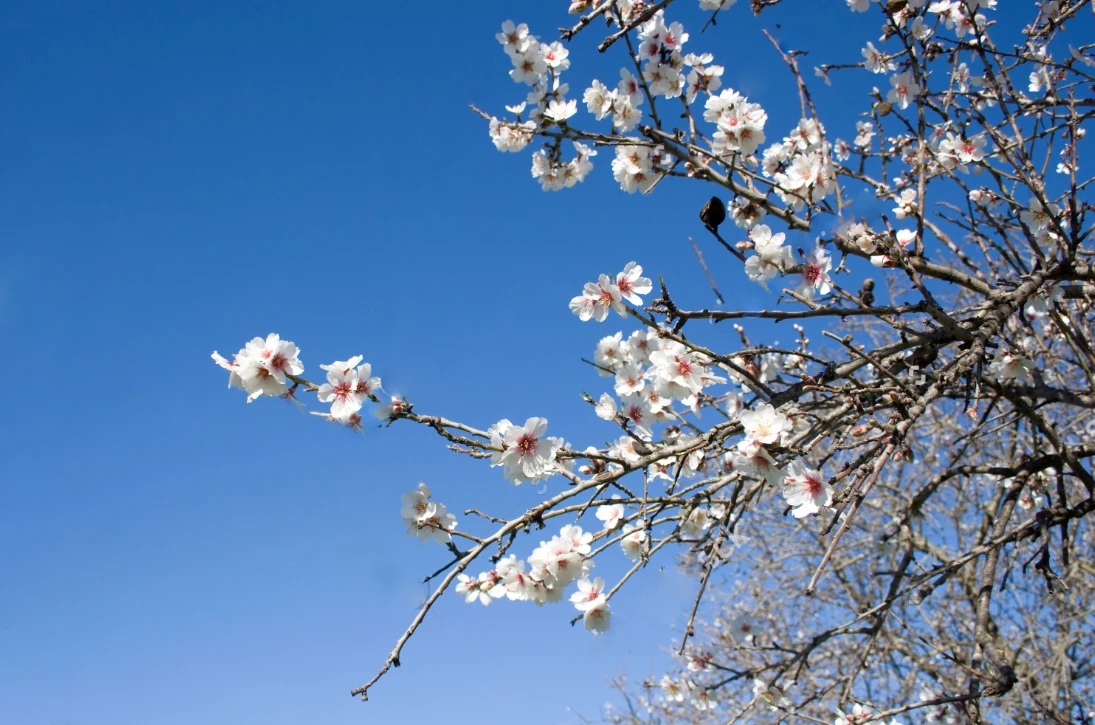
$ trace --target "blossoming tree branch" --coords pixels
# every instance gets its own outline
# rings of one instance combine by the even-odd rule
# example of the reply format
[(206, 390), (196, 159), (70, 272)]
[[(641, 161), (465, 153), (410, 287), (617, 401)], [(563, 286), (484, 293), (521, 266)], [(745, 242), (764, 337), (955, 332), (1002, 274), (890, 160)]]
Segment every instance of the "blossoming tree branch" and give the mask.
[[(462, 596), (467, 602), (559, 604), (594, 635), (610, 628), (613, 602), (655, 560), (676, 558), (697, 583), (686, 626), (674, 647), (681, 666), (647, 682), (618, 684), (628, 706), (606, 714), (613, 722), (814, 722), (927, 721), (1091, 723), (1095, 706), (1094, 534), (1095, 358), (1090, 178), (1081, 174), (1080, 143), (1095, 106), (1091, 1), (924, 0), (847, 0), (847, 13), (873, 13), (881, 34), (849, 40), (846, 53), (807, 70), (804, 51), (770, 44), (800, 112), (777, 118), (724, 83), (718, 27), (737, 13), (759, 13), (781, 1), (687, 0), (572, 0), (561, 36), (506, 20), (497, 36), (518, 103), (483, 115), (496, 149), (517, 154), (531, 148), (531, 177), (548, 192), (575, 187), (605, 158), (623, 193), (655, 195), (664, 183), (702, 182), (707, 240), (755, 286), (756, 310), (697, 307), (693, 290), (675, 291), (623, 251), (618, 270), (595, 270), (569, 302), (578, 334), (616, 318), (622, 328), (599, 337), (582, 390), (598, 380), (602, 389), (583, 397), (611, 443), (570, 443), (543, 418), (466, 422), (430, 411), (429, 402), (393, 398), (360, 355), (322, 365), (316, 378), (306, 378), (298, 347), (274, 334), (253, 339), (230, 360), (213, 355), (248, 401), (274, 396), (313, 406), (318, 417), (360, 431), (371, 413), (388, 425), (419, 424), (455, 452), (479, 460), (512, 485), (548, 483), (542, 501), (513, 519), (471, 508), (461, 519), (445, 507), (445, 481), (404, 494), (400, 514), (410, 536), (442, 546), (432, 592), (373, 678), (352, 693), (365, 699), (441, 596)], [(859, 120), (848, 128), (825, 125), (814, 104), (849, 74), (876, 74), (879, 88), (858, 101)], [(570, 47), (590, 40), (600, 52), (588, 87), (571, 89)], [(739, 321), (790, 321), (797, 339), (783, 347), (750, 337)], [(609, 556), (627, 559), (626, 573), (610, 582), (596, 575), (596, 562)], [(883, 203), (885, 212), (865, 217), (850, 200), (866, 194)], [(734, 348), (717, 350), (709, 340), (732, 325)]]

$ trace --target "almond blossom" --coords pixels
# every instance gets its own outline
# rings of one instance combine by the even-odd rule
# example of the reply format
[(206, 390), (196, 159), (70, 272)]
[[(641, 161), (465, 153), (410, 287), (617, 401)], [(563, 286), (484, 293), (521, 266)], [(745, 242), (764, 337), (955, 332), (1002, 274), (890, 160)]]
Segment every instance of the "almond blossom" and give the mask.
[(616, 417), (618, 408), (615, 399), (607, 393), (603, 393), (600, 397), (598, 402), (595, 406), (595, 412), (597, 416), (605, 420), (612, 420)]
[(589, 282), (584, 286), (582, 295), (573, 298), (570, 303), (571, 312), (578, 316), (580, 320), (585, 321), (592, 319), (598, 322), (604, 322), (610, 310), (616, 311), (621, 317), (626, 317), (626, 308), (623, 304), (621, 291), (617, 285), (608, 275), (601, 274), (597, 283)]
[(891, 89), (887, 95), (887, 100), (896, 107), (905, 110), (910, 104), (921, 92), (921, 87), (916, 83), (912, 71), (905, 71), (890, 77)]
[(281, 340), (277, 333), (272, 333), (265, 338), (255, 337), (229, 361), (214, 351), (211, 356), (215, 363), (230, 372), (229, 386), (238, 388), (248, 393), (248, 403), (263, 395), (280, 396), (287, 392), (287, 375), (300, 375), (304, 369), (298, 357), (300, 351), (294, 343)]
[(570, 601), (574, 604), (576, 609), (581, 612), (585, 612), (592, 608), (601, 606), (605, 603), (604, 586), (604, 580), (600, 576), (591, 581), (587, 578), (583, 578), (577, 581), (577, 587), (578, 591), (571, 595)]
[(682, 399), (701, 390), (704, 386), (704, 377), (708, 371), (699, 358), (678, 342), (667, 342), (662, 348), (650, 354), (650, 359), (659, 383), (665, 385), (668, 397)]
[(740, 414), (739, 419), (743, 427), (747, 441), (768, 445), (779, 443), (783, 434), (791, 432), (791, 421), (787, 416), (776, 410), (770, 403), (760, 403), (754, 409), (745, 411)]
[(819, 472), (810, 468), (800, 458), (790, 464), (787, 470), (782, 489), (782, 494), (787, 503), (794, 507), (792, 514), (796, 519), (820, 512), (820, 506), (830, 506), (832, 502), (833, 487), (824, 480)]
[(621, 547), (626, 557), (632, 561), (638, 561), (648, 546), (648, 535), (644, 530), (625, 525), (624, 530), (625, 534), (621, 540)]
[(554, 462), (558, 441), (544, 436), (547, 426), (547, 420), (539, 417), (529, 417), (523, 426), (510, 425), (503, 435), (503, 442), (505, 449), (499, 459), (499, 464), (504, 466), (504, 473), (515, 485), (525, 482), (532, 482), (551, 475), (554, 471)]
[(1015, 352), (999, 351), (990, 366), (991, 372), (1002, 382), (1012, 380), (1016, 382), (1029, 384), (1033, 382), (1032, 372), (1037, 368), (1032, 360)]
[(813, 254), (803, 265), (802, 281), (797, 290), (800, 295), (811, 299), (816, 292), (821, 295), (826, 295), (832, 290), (832, 284), (829, 275), (832, 265), (830, 255), (825, 249), (817, 248)]
[[(603, 522), (603, 526), (605, 530), (611, 530), (617, 527), (622, 521), (625, 512), (623, 504), (602, 504), (597, 507), (596, 518)], [(617, 494), (612, 498), (620, 498)]]
[(643, 305), (643, 300), (639, 295), (649, 294), (652, 289), (652, 283), (650, 279), (642, 276), (642, 268), (633, 261), (626, 264), (624, 269), (616, 275), (616, 286), (619, 290), (622, 299), (636, 305)]

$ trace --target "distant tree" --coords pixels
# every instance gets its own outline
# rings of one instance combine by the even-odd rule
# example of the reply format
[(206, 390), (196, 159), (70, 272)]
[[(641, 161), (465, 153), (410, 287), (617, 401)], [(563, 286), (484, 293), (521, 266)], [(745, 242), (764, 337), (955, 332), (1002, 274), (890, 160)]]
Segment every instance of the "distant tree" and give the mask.
[[(230, 361), (213, 355), (250, 398), (316, 393), (325, 418), (359, 429), (366, 404), (386, 423), (421, 423), (454, 450), (497, 467), (515, 485), (553, 478), (567, 484), (512, 521), (473, 508), (474, 536), (423, 485), (403, 498), (407, 532), (447, 547), (453, 558), (429, 578), (437, 586), (361, 696), (388, 670), (439, 597), (449, 591), (485, 605), (499, 599), (573, 603), (572, 615), (595, 633), (610, 628), (611, 603), (653, 560), (675, 555), (698, 584), (678, 650), (682, 667), (655, 681), (619, 685), (625, 705), (605, 715), (618, 723), (959, 721), (1087, 723), (1095, 721), (1095, 544), (1090, 515), (1095, 508), (1095, 341), (1091, 332), (1095, 294), (1089, 178), (1080, 174), (1079, 143), (1095, 110), (1090, 0), (1000, 3), (995, 0), (847, 0), (849, 11), (875, 13), (884, 28), (878, 45), (847, 37), (848, 56), (803, 73), (803, 52), (773, 45), (797, 85), (802, 117), (770, 123), (765, 109), (722, 84), (723, 68), (670, 16), (675, 0), (574, 0), (568, 9), (580, 18), (552, 43), (507, 20), (498, 38), (529, 98), (499, 117), (481, 111), (497, 149), (520, 153), (536, 139), (531, 173), (546, 191), (575, 186), (604, 155), (624, 192), (650, 194), (665, 181), (696, 180), (718, 196), (700, 212), (701, 221), (767, 302), (759, 310), (696, 309), (634, 263), (590, 282), (569, 303), (578, 320), (603, 322), (616, 312), (628, 327), (599, 341), (590, 368), (612, 391), (585, 400), (616, 441), (586, 448), (549, 435), (546, 419), (471, 424), (419, 411), (414, 402), (388, 396), (361, 357), (325, 365), (317, 383), (305, 379), (296, 346), (275, 336), (254, 339)], [(826, 128), (812, 99), (842, 73), (879, 73), (884, 88), (863, 99), (856, 128)], [(598, 47), (608, 67), (578, 98), (564, 80), (570, 46), (600, 26), (608, 28)], [(734, 320), (790, 321), (798, 339), (783, 347), (750, 338)], [(617, 582), (593, 578), (590, 568), (597, 557), (625, 557), (635, 563)], [(736, 325), (741, 347), (719, 351), (704, 343), (712, 328), (696, 321)], [(1016, 37), (996, 37), (995, 13), (1020, 13), (1023, 4), (1030, 20)], [(734, 0), (700, 0), (706, 30), (729, 17)], [(867, 193), (886, 213), (859, 217), (849, 200)], [(1065, 26), (1084, 25), (1088, 33), (1069, 46)], [(782, 0), (751, 0), (757, 14)], [(803, 16), (821, 8), (800, 0)]]

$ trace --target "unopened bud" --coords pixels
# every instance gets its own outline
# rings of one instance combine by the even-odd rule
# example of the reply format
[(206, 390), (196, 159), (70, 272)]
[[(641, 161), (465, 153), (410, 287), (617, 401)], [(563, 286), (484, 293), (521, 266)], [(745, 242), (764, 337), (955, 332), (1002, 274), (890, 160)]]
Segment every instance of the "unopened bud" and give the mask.
[(966, 414), (968, 418), (972, 421), (976, 421), (978, 416), (977, 411), (975, 407), (971, 407), (966, 410)]
[(870, 427), (864, 424), (860, 424), (853, 428), (850, 434), (855, 437), (860, 437), (864, 435), (869, 431)]
[(750, 241), (739, 241), (735, 245), (738, 250), (748, 250), (754, 248), (754, 243)]
[(891, 256), (887, 255), (874, 255), (869, 259), (872, 265), (883, 268), (891, 268), (897, 265)]

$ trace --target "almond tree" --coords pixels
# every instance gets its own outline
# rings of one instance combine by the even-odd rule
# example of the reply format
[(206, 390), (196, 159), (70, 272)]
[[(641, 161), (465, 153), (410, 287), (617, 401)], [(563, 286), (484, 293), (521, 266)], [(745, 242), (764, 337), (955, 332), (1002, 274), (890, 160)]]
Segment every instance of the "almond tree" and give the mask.
[[(673, 291), (632, 262), (585, 285), (569, 303), (579, 322), (602, 323), (618, 314), (624, 328), (601, 338), (579, 390), (600, 376), (611, 392), (583, 396), (614, 442), (584, 446), (548, 435), (548, 420), (461, 423), (387, 394), (360, 357), (321, 366), (325, 380), (307, 380), (296, 346), (273, 335), (250, 342), (232, 361), (213, 355), (250, 399), (317, 392), (323, 418), (360, 430), (368, 408), (387, 425), (421, 424), (455, 452), (496, 468), (513, 484), (549, 482), (544, 500), (515, 518), (471, 508), (461, 525), (424, 484), (404, 496), (402, 515), (410, 534), (446, 547), (448, 559), (426, 578), (437, 586), (373, 678), (352, 693), (362, 697), (389, 670), (439, 597), (451, 592), (472, 601), (572, 602), (571, 618), (595, 634), (611, 627), (611, 603), (653, 560), (674, 557), (696, 580), (696, 594), (677, 651), (682, 669), (645, 683), (618, 683), (626, 707), (607, 714), (615, 722), (862, 722), (892, 720), (1091, 723), (1095, 719), (1092, 512), (1095, 507), (1095, 355), (1091, 332), (1095, 287), (1088, 187), (1093, 180), (1080, 174), (1080, 141), (1095, 104), (1090, 0), (997, 4), (997, 0), (847, 0), (848, 12), (872, 12), (882, 24), (881, 38), (849, 40), (849, 54), (803, 73), (804, 51), (770, 43), (798, 88), (800, 117), (770, 119), (764, 108), (724, 85), (717, 26), (735, 13), (761, 12), (782, 0), (701, 1), (642, 0), (573, 0), (571, 25), (550, 39), (508, 20), (497, 37), (528, 97), (496, 114), (479, 110), (499, 151), (531, 151), (532, 177), (548, 192), (576, 186), (607, 156), (623, 192), (647, 194), (682, 179), (706, 182), (701, 220), (721, 252), (732, 256), (763, 302), (751, 310), (696, 308), (694, 290)], [(850, 72), (881, 76), (854, 128), (826, 128), (813, 101)], [(603, 67), (581, 95), (569, 88), (570, 46), (596, 41)], [(751, 338), (737, 321), (760, 319), (794, 324), (798, 339), (784, 347)], [(740, 347), (713, 350), (697, 320), (736, 326)], [(634, 563), (617, 581), (592, 576), (596, 558), (624, 556)], [(865, 190), (890, 210), (869, 217), (858, 214), (849, 200)], [(1030, 16), (1018, 33), (995, 32), (1003, 12)]]

